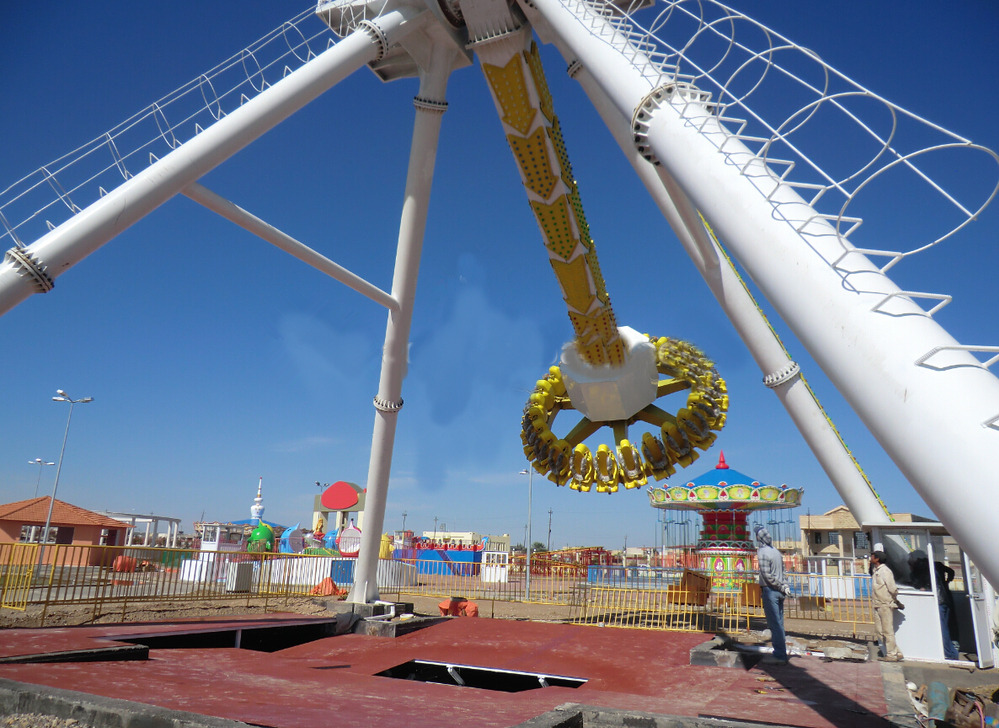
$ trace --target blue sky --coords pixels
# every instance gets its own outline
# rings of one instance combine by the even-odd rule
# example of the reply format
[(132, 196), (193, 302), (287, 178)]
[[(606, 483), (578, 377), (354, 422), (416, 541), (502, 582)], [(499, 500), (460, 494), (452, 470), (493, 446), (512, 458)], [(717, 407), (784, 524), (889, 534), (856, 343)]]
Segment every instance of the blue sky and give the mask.
[[(0, 416), (0, 502), (32, 497), (39, 471), (28, 459), (57, 460), (68, 406), (50, 401), (57, 387), (95, 402), (76, 407), (58, 497), (84, 507), (179, 516), (187, 532), (195, 519), (247, 518), (259, 478), (263, 476), (266, 516), (281, 523), (309, 522), (316, 480), (365, 483), (385, 314), (379, 307), (183, 198), (177, 197), (59, 278), (52, 293), (33, 296), (0, 319), (0, 364), (8, 376)], [(519, 438), (519, 414), (535, 380), (552, 364), (572, 331), (480, 71), (475, 66), (457, 71), (450, 81), (411, 340), (411, 362), (397, 438), (385, 526), (432, 530), (435, 518), (450, 529), (524, 536), (528, 485)], [(307, 6), (293, 2), (195, 3), (130, 3), (118, 1), (86, 6), (79, 3), (15, 4), (3, 10), (0, 189), (85, 142), (253, 42)], [(731, 414), (715, 446), (682, 475), (693, 478), (715, 465), (720, 448), (731, 466), (765, 482), (805, 488), (804, 511), (823, 512), (841, 501), (660, 216), (552, 48), (542, 54), (618, 323), (643, 331), (687, 339), (703, 349), (730, 384)], [(206, 185), (387, 290), (390, 283), (416, 87), (412, 79), (383, 85), (365, 68), (210, 174)], [(818, 54), (842, 72), (901, 106), (990, 148), (999, 148), (999, 60), (994, 51), (999, 9), (983, 0), (809, 3), (736, 1), (735, 6)], [(934, 274), (908, 287), (957, 294), (941, 320), (962, 343), (999, 344), (995, 297), (997, 212), (990, 208), (968, 232), (912, 272)], [(550, 508), (553, 544), (623, 546), (656, 542), (656, 516), (643, 492), (577, 494), (534, 477), (534, 540), (546, 541)], [(774, 324), (890, 509), (928, 514), (926, 507), (782, 324)], [(914, 212), (900, 199), (887, 196), (874, 230), (904, 229)], [(975, 170), (951, 170), (958, 185), (978, 181)], [(927, 422), (927, 446), (947, 449)], [(50, 492), (55, 468), (45, 469), (40, 493)]]

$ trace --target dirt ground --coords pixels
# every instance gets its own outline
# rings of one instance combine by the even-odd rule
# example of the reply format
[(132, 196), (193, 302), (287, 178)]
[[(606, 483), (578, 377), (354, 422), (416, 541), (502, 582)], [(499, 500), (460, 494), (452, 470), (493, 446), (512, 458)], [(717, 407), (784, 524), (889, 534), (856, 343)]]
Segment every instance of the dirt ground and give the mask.
[(124, 605), (117, 603), (110, 603), (103, 605), (50, 605), (45, 611), (40, 605), (29, 605), (26, 611), (7, 609), (0, 610), (0, 629), (12, 628), (49, 627), (130, 622), (166, 621), (178, 619), (206, 619), (237, 615), (288, 612), (313, 615), (327, 613), (325, 604), (313, 598), (296, 598), (289, 601), (269, 599), (211, 601), (207, 600), (187, 600), (152, 602), (137, 602)]
[[(209, 619), (239, 615), (273, 613), (289, 613), (307, 615), (327, 615), (327, 599), (312, 597), (287, 598), (220, 600), (186, 600), (96, 605), (53, 605), (44, 610), (40, 605), (30, 605), (26, 611), (0, 608), (0, 629), (12, 628), (51, 627), (129, 622), (166, 621), (180, 619)], [(481, 617), (543, 621), (566, 621), (569, 617), (569, 607), (556, 605), (524, 604), (499, 601), (483, 600), (479, 602)], [(438, 597), (403, 597), (401, 601), (414, 603), (413, 614), (435, 616), (439, 614), (437, 604), (442, 600)]]
[[(111, 603), (103, 605), (56, 605), (43, 611), (42, 607), (33, 605), (23, 612), (10, 609), (0, 609), (0, 629), (17, 628), (53, 627), (130, 622), (162, 622), (176, 620), (202, 620), (223, 618), (230, 616), (272, 613), (286, 613), (306, 615), (329, 615), (327, 606), (332, 598), (310, 597), (288, 598), (208, 600), (182, 600), (153, 602)], [(863, 634), (853, 635), (853, 626), (827, 621), (816, 622), (786, 619), (790, 649), (804, 653), (816, 651), (831, 654), (834, 647), (839, 657), (864, 658), (868, 650), (869, 636)], [(572, 608), (565, 605), (534, 604), (476, 599), (481, 617), (503, 619), (553, 622), (568, 622), (574, 616)], [(383, 599), (413, 604), (413, 614), (421, 616), (439, 616), (438, 603), (443, 600), (439, 597), (417, 597), (406, 595), (384, 594)], [(765, 626), (760, 619), (753, 630), (726, 635), (732, 641), (744, 644), (765, 644), (770, 636), (762, 631)]]

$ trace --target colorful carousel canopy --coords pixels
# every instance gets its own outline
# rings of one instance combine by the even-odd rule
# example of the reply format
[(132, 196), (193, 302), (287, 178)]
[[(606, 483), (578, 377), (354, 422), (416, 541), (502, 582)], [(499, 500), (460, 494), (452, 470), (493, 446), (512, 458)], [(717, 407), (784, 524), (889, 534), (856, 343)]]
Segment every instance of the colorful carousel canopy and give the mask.
[(651, 506), (659, 509), (709, 511), (714, 510), (735, 510), (750, 511), (768, 509), (791, 508), (801, 504), (803, 489), (790, 488), (786, 485), (774, 486), (763, 483), (728, 467), (722, 452), (718, 464), (714, 469), (683, 484), (658, 486), (648, 488)]

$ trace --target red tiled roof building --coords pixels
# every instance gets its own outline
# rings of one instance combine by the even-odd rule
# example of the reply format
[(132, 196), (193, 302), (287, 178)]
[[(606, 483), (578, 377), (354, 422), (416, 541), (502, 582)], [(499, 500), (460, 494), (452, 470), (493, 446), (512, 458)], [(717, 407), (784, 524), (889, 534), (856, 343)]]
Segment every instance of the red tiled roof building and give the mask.
[[(49, 538), (49, 543), (72, 545), (124, 545), (128, 525), (123, 522), (60, 500), (55, 499), (50, 522), (50, 529), (55, 534)], [(0, 505), (0, 543), (23, 542), (39, 542), (47, 518), (51, 499), (46, 496)], [(45, 562), (50, 563), (54, 549), (46, 549)]]

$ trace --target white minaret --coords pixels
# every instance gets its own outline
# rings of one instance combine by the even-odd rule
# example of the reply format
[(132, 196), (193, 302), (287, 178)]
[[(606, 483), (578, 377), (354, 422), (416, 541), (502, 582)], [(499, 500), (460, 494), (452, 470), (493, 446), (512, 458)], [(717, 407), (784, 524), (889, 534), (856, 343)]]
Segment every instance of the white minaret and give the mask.
[(253, 525), (259, 525), (264, 512), (264, 507), (262, 504), (262, 477), (259, 478), (257, 494), (254, 500), (254, 504), (250, 508)]

